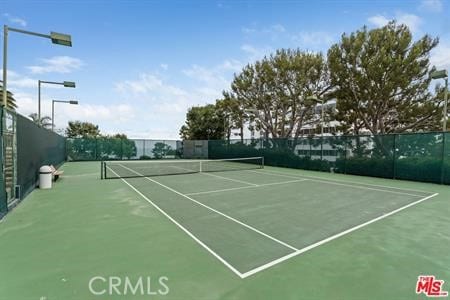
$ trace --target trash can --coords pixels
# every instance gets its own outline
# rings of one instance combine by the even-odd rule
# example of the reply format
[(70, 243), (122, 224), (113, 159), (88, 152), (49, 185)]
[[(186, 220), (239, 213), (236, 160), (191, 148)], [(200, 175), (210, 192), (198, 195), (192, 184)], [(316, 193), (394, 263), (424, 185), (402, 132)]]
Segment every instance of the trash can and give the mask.
[(52, 170), (49, 166), (45, 165), (39, 168), (39, 185), (40, 189), (50, 189), (52, 186)]

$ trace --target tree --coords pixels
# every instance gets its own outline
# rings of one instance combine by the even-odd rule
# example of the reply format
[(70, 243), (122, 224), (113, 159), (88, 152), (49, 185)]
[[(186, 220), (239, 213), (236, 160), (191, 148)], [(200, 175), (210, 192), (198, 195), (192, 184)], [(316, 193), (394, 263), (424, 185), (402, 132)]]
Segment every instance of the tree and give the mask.
[(121, 159), (125, 158), (129, 159), (136, 156), (137, 150), (135, 143), (135, 141), (131, 140), (124, 134), (116, 134), (110, 135), (99, 136), (97, 142), (98, 155), (104, 159), (110, 159), (112, 158), (117, 159)]
[(74, 121), (69, 121), (68, 126), (66, 129), (66, 136), (69, 138), (95, 138), (100, 136), (100, 131), (98, 126), (88, 122)]
[[(7, 108), (11, 110), (16, 110), (17, 106), (15, 98), (14, 98), (12, 93), (9, 91), (7, 91)], [(2, 85), (0, 85), (0, 101), (3, 101), (3, 92)]]
[(245, 112), (250, 112), (249, 118), (254, 118), (256, 125), (256, 129), (260, 129), (266, 132), (266, 137), (270, 135), (274, 138), (286, 138), (291, 137), (298, 138), (303, 126), (310, 124), (318, 123), (319, 119), (315, 114), (313, 108), (316, 104), (306, 98), (313, 95), (321, 97), (330, 89), (329, 77), (326, 63), (322, 55), (298, 50), (282, 49), (272, 55), (245, 67), (240, 74), (236, 75), (231, 86), (231, 91), (224, 93), (225, 98), (234, 99), (238, 101), (242, 117), (245, 118)]
[(333, 89), (333, 94), (337, 101), (337, 112), (336, 119), (340, 122), (346, 132), (358, 134), (361, 129), (369, 130), (373, 135), (411, 131), (426, 130), (432, 128), (438, 129), (438, 123), (441, 115), (439, 106), (440, 101), (429, 92), (430, 79), (429, 74), (430, 70), (429, 61), (430, 51), (438, 44), (438, 40), (426, 35), (414, 43), (410, 31), (406, 25), (398, 25), (393, 21), (385, 26), (377, 29), (369, 30), (365, 27), (349, 35), (343, 34), (339, 43), (333, 45), (328, 52), (328, 61)]
[(163, 158), (168, 154), (172, 152), (172, 148), (168, 145), (162, 142), (156, 142), (153, 149), (152, 148), (152, 152), (154, 156), (154, 158), (158, 159), (162, 159)]
[(216, 108), (218, 114), (223, 116), (224, 120), (224, 137), (228, 140), (230, 140), (231, 134), (231, 130), (235, 128), (240, 128), (240, 134), (242, 140), (243, 138), (243, 133), (244, 121), (243, 117), (242, 110), (239, 106), (239, 102), (234, 98), (228, 94), (229, 93), (224, 92), (224, 98), (222, 99), (216, 100)]
[(217, 107), (213, 104), (207, 104), (209, 105), (192, 107), (187, 112), (185, 125), (182, 126), (180, 130), (180, 134), (183, 139), (196, 140), (222, 139), (224, 135), (224, 116), (218, 111)]
[(52, 125), (52, 121), (51, 117), (47, 116), (43, 116), (39, 121), (37, 113), (33, 113), (28, 116), (32, 119), (32, 120), (34, 123), (47, 129), (51, 129)]

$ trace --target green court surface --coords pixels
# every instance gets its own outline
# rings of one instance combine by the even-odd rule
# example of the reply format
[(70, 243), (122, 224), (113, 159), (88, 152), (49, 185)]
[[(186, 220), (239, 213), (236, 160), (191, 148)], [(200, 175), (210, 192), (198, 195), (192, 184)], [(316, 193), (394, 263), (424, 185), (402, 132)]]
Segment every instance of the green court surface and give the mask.
[[(52, 190), (35, 190), (0, 223), (0, 299), (302, 299), (422, 299), (414, 293), (418, 275), (433, 275), (446, 281), (443, 288), (450, 291), (450, 186), (371, 178), (270, 167), (261, 169), (100, 180), (100, 162), (74, 162), (63, 165), (65, 173)], [(167, 277), (168, 293), (152, 295), (94, 294), (89, 288), (89, 281), (96, 276), (136, 279), (149, 276), (156, 291), (160, 276)], [(113, 171), (141, 172), (119, 163)], [(97, 280), (96, 289), (108, 286)]]

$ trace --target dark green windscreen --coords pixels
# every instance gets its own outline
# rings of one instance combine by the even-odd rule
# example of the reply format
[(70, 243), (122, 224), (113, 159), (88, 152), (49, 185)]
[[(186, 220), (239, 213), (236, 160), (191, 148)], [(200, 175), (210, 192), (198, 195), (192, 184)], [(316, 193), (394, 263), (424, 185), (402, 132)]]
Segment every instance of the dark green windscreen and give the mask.
[(21, 198), (24, 198), (27, 194), (33, 190), (37, 183), (38, 179), (39, 168), (43, 165), (53, 165), (57, 167), (65, 161), (65, 138), (49, 130), (38, 126), (29, 119), (17, 114), (17, 183), (21, 189)]
[(429, 182), (450, 184), (450, 134), (439, 133), (417, 133), (415, 134), (397, 134), (373, 136), (341, 136), (319, 137), (303, 137), (296, 139), (250, 139), (225, 141), (221, 140), (213, 140), (208, 142), (208, 150), (209, 158), (214, 159), (259, 156), (263, 156), (266, 165), (311, 170), (325, 171), (348, 174)]
[(444, 134), (440, 133), (427, 133), (425, 134), (420, 134), (398, 135), (396, 142), (395, 178), (401, 179), (440, 183), (442, 179), (442, 173), (444, 153), (444, 145), (443, 140)]

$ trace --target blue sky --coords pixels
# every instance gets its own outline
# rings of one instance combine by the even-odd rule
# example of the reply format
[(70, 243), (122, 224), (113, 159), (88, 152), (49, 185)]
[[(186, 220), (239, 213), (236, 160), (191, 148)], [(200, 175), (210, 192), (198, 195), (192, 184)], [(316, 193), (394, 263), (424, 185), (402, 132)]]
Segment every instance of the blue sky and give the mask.
[(62, 81), (76, 81), (77, 89), (43, 86), (43, 114), (51, 115), (51, 99), (78, 99), (80, 106), (57, 104), (55, 121), (58, 128), (64, 128), (69, 120), (89, 121), (99, 125), (103, 133), (124, 133), (134, 138), (176, 139), (188, 107), (214, 102), (230, 84), (234, 74), (246, 64), (269, 54), (279, 48), (300, 48), (306, 50), (326, 52), (329, 46), (338, 41), (342, 33), (355, 31), (363, 26), (378, 27), (393, 19), (410, 26), (416, 38), (428, 34), (439, 37), (441, 42), (432, 55), (432, 63), (441, 68), (450, 68), (450, 2), (441, 0), (393, 1), (161, 1), (38, 1), (0, 1), (0, 22), (16, 28), (45, 33), (52, 31), (72, 34), (73, 48), (54, 46), (47, 40), (11, 32), (9, 36), (9, 87), (16, 97), (20, 113), (26, 115), (37, 111), (37, 80)]

